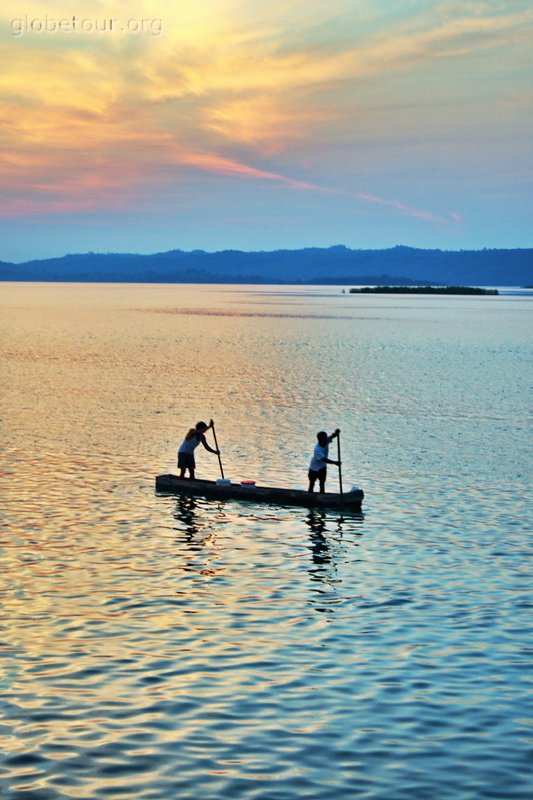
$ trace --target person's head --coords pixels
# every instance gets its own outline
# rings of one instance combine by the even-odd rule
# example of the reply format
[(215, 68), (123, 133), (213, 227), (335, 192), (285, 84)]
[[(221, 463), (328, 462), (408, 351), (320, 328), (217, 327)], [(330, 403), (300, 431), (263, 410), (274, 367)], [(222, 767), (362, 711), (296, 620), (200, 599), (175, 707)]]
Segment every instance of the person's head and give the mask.
[(207, 430), (207, 426), (208, 427), (206, 423), (202, 421), (200, 421), (195, 425), (195, 430), (199, 433), (203, 433)]
[(321, 431), (317, 433), (317, 437), (318, 443), (322, 446), (328, 444), (328, 435), (325, 431)]

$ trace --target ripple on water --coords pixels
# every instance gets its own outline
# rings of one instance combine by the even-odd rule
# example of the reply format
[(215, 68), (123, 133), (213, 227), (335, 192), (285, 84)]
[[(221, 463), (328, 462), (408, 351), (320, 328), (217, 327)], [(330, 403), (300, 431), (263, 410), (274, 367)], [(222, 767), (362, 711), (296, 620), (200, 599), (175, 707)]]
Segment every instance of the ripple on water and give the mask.
[[(269, 316), (255, 308), (262, 296), (178, 289), (132, 287), (102, 308), (72, 287), (63, 289), (79, 303), (78, 313), (11, 307), (6, 340), (6, 461), (10, 464), (3, 491), (0, 586), (2, 634), (0, 796), (25, 799), (202, 798), (425, 800), (521, 800), (531, 796), (530, 619), (525, 353), (518, 306), (504, 313), (502, 305), (411, 302), (301, 295), (269, 299)], [(191, 421), (214, 408), (228, 475), (279, 485), (303, 485), (315, 429), (342, 427), (344, 480), (361, 484), (367, 493), (362, 515), (154, 496), (153, 475), (173, 469), (177, 441)], [(210, 307), (198, 320), (194, 314), (152, 313), (153, 308)], [(217, 462), (202, 452), (201, 469), (211, 476)], [(176, 386), (176, 363), (189, 380)], [(228, 301), (255, 307), (229, 310)], [(338, 314), (344, 300), (358, 306)], [(298, 422), (285, 410), (298, 407)]]

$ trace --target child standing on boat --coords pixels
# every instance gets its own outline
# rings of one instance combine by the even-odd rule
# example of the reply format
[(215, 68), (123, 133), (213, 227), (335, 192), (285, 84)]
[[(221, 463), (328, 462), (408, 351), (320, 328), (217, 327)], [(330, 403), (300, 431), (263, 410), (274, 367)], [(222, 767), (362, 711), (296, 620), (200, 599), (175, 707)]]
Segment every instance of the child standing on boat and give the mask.
[(309, 484), (308, 490), (311, 494), (314, 490), (314, 486), (317, 478), (319, 482), (319, 489), (321, 493), (325, 493), (325, 483), (327, 475), (327, 464), (333, 464), (339, 467), (342, 462), (328, 459), (328, 452), (329, 445), (334, 438), (338, 437), (340, 433), (340, 429), (336, 429), (334, 433), (330, 435), (323, 431), (317, 432), (317, 438), (318, 442), (315, 446), (313, 456), (310, 463), (308, 472)]
[(198, 422), (194, 428), (189, 429), (183, 442), (179, 448), (178, 453), (178, 467), (180, 470), (179, 478), (183, 479), (185, 476), (185, 471), (188, 470), (190, 479), (195, 479), (195, 465), (194, 450), (201, 442), (205, 449), (217, 455), (220, 455), (220, 451), (209, 446), (204, 435), (206, 431), (214, 426), (213, 420), (210, 420), (209, 425), (202, 421)]

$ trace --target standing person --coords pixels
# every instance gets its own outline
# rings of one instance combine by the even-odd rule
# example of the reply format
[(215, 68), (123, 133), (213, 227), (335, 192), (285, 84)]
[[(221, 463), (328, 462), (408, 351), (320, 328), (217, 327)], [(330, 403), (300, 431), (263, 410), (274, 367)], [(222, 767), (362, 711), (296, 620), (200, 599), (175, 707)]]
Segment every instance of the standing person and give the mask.
[(213, 420), (210, 421), (209, 425), (202, 421), (198, 422), (194, 428), (190, 428), (178, 451), (178, 467), (180, 470), (179, 479), (185, 478), (185, 471), (188, 470), (190, 479), (195, 479), (195, 465), (194, 450), (201, 442), (205, 449), (217, 455), (220, 455), (220, 451), (209, 446), (204, 435), (206, 431), (213, 427)]
[(342, 462), (328, 459), (328, 455), (329, 443), (340, 434), (340, 430), (336, 429), (334, 433), (329, 436), (326, 432), (322, 431), (317, 433), (317, 438), (318, 442), (315, 446), (313, 456), (310, 463), (308, 472), (309, 484), (308, 490), (311, 494), (314, 490), (314, 486), (317, 479), (319, 480), (320, 493), (324, 493), (327, 474), (327, 464), (333, 464), (339, 467)]

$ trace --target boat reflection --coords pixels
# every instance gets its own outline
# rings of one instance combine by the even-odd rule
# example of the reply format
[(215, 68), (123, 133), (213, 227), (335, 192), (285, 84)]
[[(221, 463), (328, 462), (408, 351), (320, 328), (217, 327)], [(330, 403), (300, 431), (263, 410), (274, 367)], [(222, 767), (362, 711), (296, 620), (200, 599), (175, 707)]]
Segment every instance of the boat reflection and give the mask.
[[(363, 532), (364, 513), (360, 512), (337, 513), (322, 509), (309, 509), (303, 515), (301, 510), (291, 507), (261, 506), (261, 515), (257, 516), (255, 504), (245, 504), (229, 500), (212, 500), (181, 495), (176, 497), (172, 514), (177, 524), (175, 530), (180, 532), (176, 542), (195, 552), (197, 557), (202, 553), (203, 564), (195, 563), (195, 570), (211, 572), (215, 569), (213, 559), (222, 552), (220, 535), (224, 532), (233, 539), (233, 532), (241, 527), (243, 520), (249, 521), (258, 532), (263, 522), (277, 521), (282, 525), (289, 525), (289, 529), (297, 535), (298, 529), (307, 529), (309, 540), (307, 547), (312, 558), (307, 570), (312, 584), (311, 603), (316, 610), (331, 613), (339, 601), (339, 586), (342, 582), (342, 566), (353, 557), (353, 549)], [(246, 548), (252, 558), (252, 546), (258, 542), (257, 536)], [(267, 567), (269, 560), (260, 562)], [(267, 516), (264, 508), (268, 508)]]
[[(203, 532), (208, 528), (212, 529), (216, 524), (228, 524), (231, 520), (233, 510), (243, 505), (233, 500), (214, 500), (202, 498), (200, 502), (196, 497), (183, 494), (177, 496), (173, 516), (180, 524), (180, 529), (185, 531), (188, 535), (193, 536)], [(308, 526), (312, 533), (320, 535), (330, 531), (341, 535), (346, 532), (361, 534), (359, 529), (365, 518), (363, 513), (359, 511), (344, 511), (335, 513), (324, 509), (309, 509), (302, 521)], [(285, 515), (289, 514), (292, 522), (302, 513), (293, 507), (279, 506), (279, 510)], [(212, 518), (212, 510), (218, 511), (215, 523)], [(275, 511), (276, 506), (267, 506), (271, 511)], [(246, 508), (253, 508), (253, 504), (246, 503)], [(263, 504), (260, 509), (265, 510)]]

